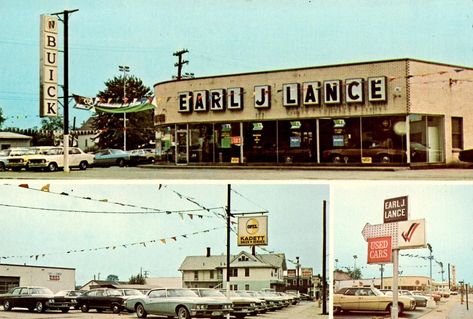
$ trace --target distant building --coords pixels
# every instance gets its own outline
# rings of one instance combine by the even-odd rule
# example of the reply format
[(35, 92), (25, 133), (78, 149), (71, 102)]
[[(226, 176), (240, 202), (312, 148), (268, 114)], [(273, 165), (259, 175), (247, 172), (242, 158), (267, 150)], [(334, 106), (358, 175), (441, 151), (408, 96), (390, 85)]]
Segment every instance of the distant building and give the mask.
[[(318, 291), (321, 284), (321, 278), (318, 276), (314, 276), (312, 268), (302, 268), (298, 275), (296, 269), (288, 269), (287, 274), (284, 278), (286, 283), (286, 290), (290, 290), (297, 291), (297, 290), (301, 293), (305, 293), (315, 297), (315, 292)], [(299, 285), (296, 283), (299, 279)]]
[(93, 125), (94, 117), (90, 117), (80, 128), (71, 132), (74, 137), (74, 141), (76, 142), (78, 147), (87, 152), (94, 149), (96, 145), (95, 139), (98, 133), (98, 131), (94, 129)]
[(128, 281), (119, 281), (97, 280), (92, 280), (80, 287), (80, 290), (89, 290), (97, 288), (126, 288), (142, 290), (147, 290), (155, 288), (178, 288), (182, 287), (181, 277), (159, 277), (153, 278), (149, 277), (145, 279), (145, 283), (141, 285), (142, 284), (129, 284)]
[[(335, 280), (335, 291), (342, 288), (347, 287), (373, 287), (381, 289), (392, 289), (393, 283), (392, 277), (384, 277), (383, 279), (379, 278), (365, 279), (355, 279)], [(399, 276), (398, 285), (399, 289), (427, 291), (431, 287), (438, 287), (443, 286), (434, 282), (428, 276)], [(446, 284), (448, 289), (448, 282), (447, 284)]]
[(0, 132), (0, 149), (7, 149), (13, 147), (27, 147), (31, 146), (32, 137), (30, 136), (25, 135), (11, 132)]
[(75, 290), (75, 269), (71, 268), (40, 266), (17, 265), (13, 264), (0, 264), (0, 294), (8, 291), (9, 289), (20, 286), (40, 286), (50, 288), (53, 292), (57, 292), (61, 290)]
[[(285, 290), (284, 273), (287, 269), (285, 255), (283, 254), (257, 254), (253, 255), (243, 251), (236, 255), (232, 255), (230, 259), (230, 289), (235, 290), (260, 290), (264, 288), (271, 288), (279, 291)], [(182, 273), (182, 277), (183, 287), (194, 288), (226, 288), (226, 255), (212, 256), (208, 247), (207, 256), (187, 256), (179, 269)]]

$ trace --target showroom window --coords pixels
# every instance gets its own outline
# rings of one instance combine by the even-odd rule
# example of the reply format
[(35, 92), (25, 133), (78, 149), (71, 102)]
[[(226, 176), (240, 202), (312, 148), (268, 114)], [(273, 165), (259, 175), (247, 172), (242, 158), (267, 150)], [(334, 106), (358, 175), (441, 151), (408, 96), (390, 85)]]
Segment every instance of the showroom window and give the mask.
[(277, 121), (266, 121), (264, 122), (248, 122), (243, 124), (244, 132), (244, 155), (248, 163), (261, 162), (275, 163), (278, 162), (277, 153)]

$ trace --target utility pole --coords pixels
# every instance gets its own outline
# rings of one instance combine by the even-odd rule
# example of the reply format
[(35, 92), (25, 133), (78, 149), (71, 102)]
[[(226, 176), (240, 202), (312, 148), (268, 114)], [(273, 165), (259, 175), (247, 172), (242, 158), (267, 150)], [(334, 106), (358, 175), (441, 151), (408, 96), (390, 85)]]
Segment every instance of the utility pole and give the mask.
[[(120, 65), (119, 67), (119, 71), (122, 72), (123, 72), (123, 79), (124, 83), (123, 88), (123, 103), (125, 103), (126, 99), (126, 73), (130, 71), (130, 70), (129, 66), (124, 65)], [(123, 115), (123, 150), (125, 151), (127, 150), (126, 146), (127, 140), (127, 135), (126, 128), (127, 130), (126, 123), (127, 119), (126, 118), (126, 112), (124, 112)]]
[(451, 289), (451, 284), (450, 269), (450, 263), (448, 263), (448, 278), (449, 292)]
[(227, 294), (228, 294), (230, 278), (230, 229), (231, 203), (231, 184), (228, 184), (227, 187), (227, 249), (226, 268), (226, 272), (227, 290)]
[(300, 285), (299, 281), (300, 281), (299, 277), (300, 277), (299, 271), (300, 267), (299, 257), (297, 255), (296, 260), (296, 282), (297, 280), (296, 284), (298, 295), (300, 292)]
[(380, 285), (380, 289), (384, 289), (383, 284), (383, 280), (384, 268), (384, 264), (381, 264), (380, 269), (381, 274), (380, 278), (381, 280)]
[(428, 248), (430, 253), (429, 257), (430, 263), (430, 275), (431, 287), (432, 285), (432, 260), (433, 258), (432, 253), (433, 249), (432, 251), (432, 247), (428, 242), (427, 244), (427, 248)]
[(64, 155), (64, 172), (70, 172), (68, 160), (69, 146), (69, 108), (68, 77), (69, 68), (68, 67), (68, 27), (69, 15), (80, 10), (78, 8), (73, 10), (65, 10), (61, 12), (51, 14), (56, 16), (63, 15), (63, 19), (59, 18), (59, 20), (63, 22), (64, 26), (64, 67), (63, 65), (64, 70), (63, 97), (64, 119), (63, 137)]
[(182, 72), (182, 66), (185, 64), (189, 63), (189, 61), (185, 60), (182, 59), (183, 54), (190, 52), (186, 49), (183, 49), (174, 53), (173, 52), (173, 56), (177, 56), (178, 58), (178, 62), (174, 64), (176, 65), (174, 66), (178, 68), (177, 79), (177, 80), (181, 80), (182, 76), (181, 74)]
[(327, 251), (327, 230), (326, 232), (327, 224), (326, 226), (327, 221), (326, 219), (327, 209), (326, 205), (327, 203), (325, 199), (323, 202), (323, 242), (322, 255), (323, 253), (322, 260), (322, 312), (323, 316), (328, 314), (327, 309), (327, 284), (326, 271), (326, 267), (327, 259), (326, 261)]

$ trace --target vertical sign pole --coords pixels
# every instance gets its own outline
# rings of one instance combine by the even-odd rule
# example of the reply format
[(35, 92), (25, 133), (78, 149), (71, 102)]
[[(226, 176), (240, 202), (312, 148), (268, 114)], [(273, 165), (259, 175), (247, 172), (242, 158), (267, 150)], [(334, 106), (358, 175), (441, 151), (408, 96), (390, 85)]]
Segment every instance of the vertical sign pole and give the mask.
[(326, 261), (327, 251), (326, 247), (327, 243), (326, 221), (326, 205), (327, 203), (325, 199), (323, 202), (323, 242), (322, 255), (323, 253), (322, 260), (322, 314), (324, 315), (328, 314), (327, 309), (327, 304), (326, 300), (327, 288), (326, 267), (327, 259)]
[(227, 186), (227, 249), (226, 264), (227, 262), (226, 269), (226, 274), (227, 288), (230, 281), (230, 225), (231, 205), (231, 186), (229, 183)]
[(69, 155), (69, 127), (68, 129), (69, 121), (69, 115), (68, 98), (69, 100), (68, 91), (68, 19), (69, 13), (66, 9), (64, 12), (64, 74), (64, 84), (63, 82), (64, 89), (63, 91), (64, 95), (63, 99), (64, 117), (64, 133), (63, 137), (64, 157), (64, 172), (70, 172), (68, 159)]
[(391, 318), (394, 319), (398, 319), (398, 279), (399, 257), (399, 249), (393, 249), (393, 300), (391, 314)]

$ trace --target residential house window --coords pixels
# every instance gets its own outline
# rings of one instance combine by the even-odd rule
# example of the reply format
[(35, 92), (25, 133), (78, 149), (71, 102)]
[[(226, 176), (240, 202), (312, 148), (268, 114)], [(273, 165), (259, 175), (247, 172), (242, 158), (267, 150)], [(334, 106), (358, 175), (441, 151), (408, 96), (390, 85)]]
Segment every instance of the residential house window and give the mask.
[(194, 280), (198, 280), (199, 279), (198, 276), (198, 271), (194, 271)]
[(245, 268), (245, 277), (249, 277), (250, 275), (250, 269), (249, 268)]
[(210, 272), (210, 279), (214, 279), (214, 272), (212, 269)]
[(238, 277), (238, 268), (231, 268), (230, 276), (233, 277)]
[(250, 290), (250, 285), (249, 284), (245, 284), (245, 290)]
[(238, 285), (236, 284), (231, 284), (230, 286), (230, 290), (238, 290)]
[(452, 148), (455, 149), (463, 149), (463, 118), (459, 117), (453, 117), (451, 118), (452, 132)]

